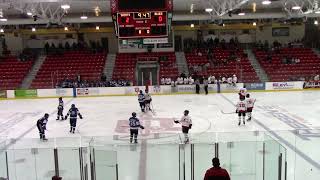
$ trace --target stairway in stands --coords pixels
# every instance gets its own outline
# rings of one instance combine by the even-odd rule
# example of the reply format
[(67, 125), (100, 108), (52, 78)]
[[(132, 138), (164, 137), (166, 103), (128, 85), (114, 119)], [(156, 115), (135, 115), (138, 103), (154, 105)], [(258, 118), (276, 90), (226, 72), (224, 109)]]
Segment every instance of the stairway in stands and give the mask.
[(261, 82), (265, 82), (269, 81), (268, 75), (266, 73), (257, 60), (254, 54), (251, 49), (249, 49), (245, 50), (246, 54), (247, 52), (248, 58), (251, 64), (258, 76)]
[(103, 72), (106, 76), (107, 81), (113, 80), (112, 79), (112, 77), (114, 69), (116, 58), (116, 54), (108, 54), (106, 58), (106, 60)]
[(37, 74), (40, 69), (46, 58), (46, 55), (42, 54), (44, 55), (39, 55), (39, 56), (36, 60), (28, 74), (26, 75), (20, 87), (24, 89), (26, 89), (30, 88), (32, 82), (35, 78)]
[(183, 73), (188, 76), (189, 76), (189, 71), (187, 61), (185, 55), (185, 53), (183, 52), (175, 52), (176, 57), (176, 61), (179, 73), (179, 74)]

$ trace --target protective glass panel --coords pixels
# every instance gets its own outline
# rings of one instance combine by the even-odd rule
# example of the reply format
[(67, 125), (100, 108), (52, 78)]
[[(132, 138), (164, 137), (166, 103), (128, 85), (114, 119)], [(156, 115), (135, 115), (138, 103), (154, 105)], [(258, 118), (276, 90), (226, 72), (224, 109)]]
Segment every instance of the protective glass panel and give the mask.
[(59, 170), (59, 174), (63, 179), (74, 180), (80, 180), (80, 167), (79, 152), (79, 148), (71, 148), (69, 149), (58, 149), (58, 154)]
[(104, 150), (100, 150), (96, 149), (94, 150), (95, 160), (95, 166), (96, 180), (107, 180), (105, 179), (112, 180), (116, 180), (117, 176), (117, 172), (116, 168), (117, 162), (117, 153), (114, 151)]

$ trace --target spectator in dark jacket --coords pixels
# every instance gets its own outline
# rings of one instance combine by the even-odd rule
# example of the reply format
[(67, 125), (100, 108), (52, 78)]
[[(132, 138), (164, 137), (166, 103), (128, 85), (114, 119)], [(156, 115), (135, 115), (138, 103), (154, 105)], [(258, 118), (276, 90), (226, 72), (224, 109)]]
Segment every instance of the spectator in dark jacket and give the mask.
[(62, 180), (62, 177), (57, 176), (53, 176), (52, 179), (53, 180)]
[(227, 171), (227, 170), (224, 169), (220, 167), (220, 163), (218, 158), (214, 158), (213, 157), (212, 162), (213, 167), (207, 170), (205, 175), (204, 180), (230, 180), (230, 177)]

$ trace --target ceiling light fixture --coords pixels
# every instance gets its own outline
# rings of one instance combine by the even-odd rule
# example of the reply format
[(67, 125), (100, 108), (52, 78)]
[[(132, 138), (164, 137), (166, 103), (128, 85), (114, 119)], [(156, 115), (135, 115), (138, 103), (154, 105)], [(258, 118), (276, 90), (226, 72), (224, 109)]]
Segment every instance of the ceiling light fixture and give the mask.
[(269, 0), (266, 0), (262, 1), (262, 4), (265, 5), (270, 5), (271, 3), (271, 1)]
[(238, 13), (239, 16), (244, 16), (246, 14), (243, 12)]
[(96, 17), (100, 16), (100, 14), (101, 10), (99, 6), (97, 6), (97, 8), (96, 6), (94, 10), (95, 12), (95, 16), (98, 16)]
[(83, 21), (84, 20), (88, 19), (88, 17), (84, 15), (80, 17)]
[(4, 29), (0, 29), (0, 33), (4, 33)]
[(211, 12), (214, 10), (211, 8), (206, 8), (205, 11), (206, 12), (210, 13)]
[(68, 27), (64, 27), (64, 30), (67, 31), (69, 30)]
[(256, 3), (254, 3), (256, 2), (252, 3), (252, 11), (255, 12), (256, 12)]
[(0, 18), (1, 23), (2, 22), (6, 22), (8, 20), (5, 18)]
[(100, 27), (98, 26), (96, 26), (96, 30), (100, 30)]
[(190, 13), (193, 13), (194, 9), (194, 5), (193, 2), (190, 6)]
[(36, 30), (36, 28), (34, 26), (32, 29), (32, 32), (35, 32)]
[(193, 28), (194, 28), (194, 24), (190, 24), (190, 27)]
[(320, 9), (317, 9), (319, 10), (315, 11), (316, 14), (320, 14)]
[(28, 16), (32, 16), (32, 13), (31, 12), (27, 12), (27, 14)]
[(70, 5), (66, 4), (62, 4), (64, 5), (61, 5), (61, 8), (65, 10), (66, 10), (70, 9)]
[(255, 26), (258, 24), (255, 22), (254, 21), (252, 25)]
[(315, 20), (314, 23), (316, 25), (318, 25), (318, 20)]
[(302, 8), (299, 6), (293, 6), (292, 9), (295, 10), (300, 10)]

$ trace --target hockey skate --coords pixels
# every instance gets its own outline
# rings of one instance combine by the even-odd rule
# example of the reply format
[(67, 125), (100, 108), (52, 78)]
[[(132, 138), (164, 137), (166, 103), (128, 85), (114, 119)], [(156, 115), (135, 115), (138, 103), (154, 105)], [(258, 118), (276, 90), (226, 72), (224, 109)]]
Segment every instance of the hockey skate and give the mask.
[(245, 120), (243, 120), (243, 124), (245, 125)]
[(241, 125), (241, 121), (239, 121), (238, 124), (239, 127)]
[(251, 121), (251, 117), (250, 116), (247, 120), (247, 121)]

